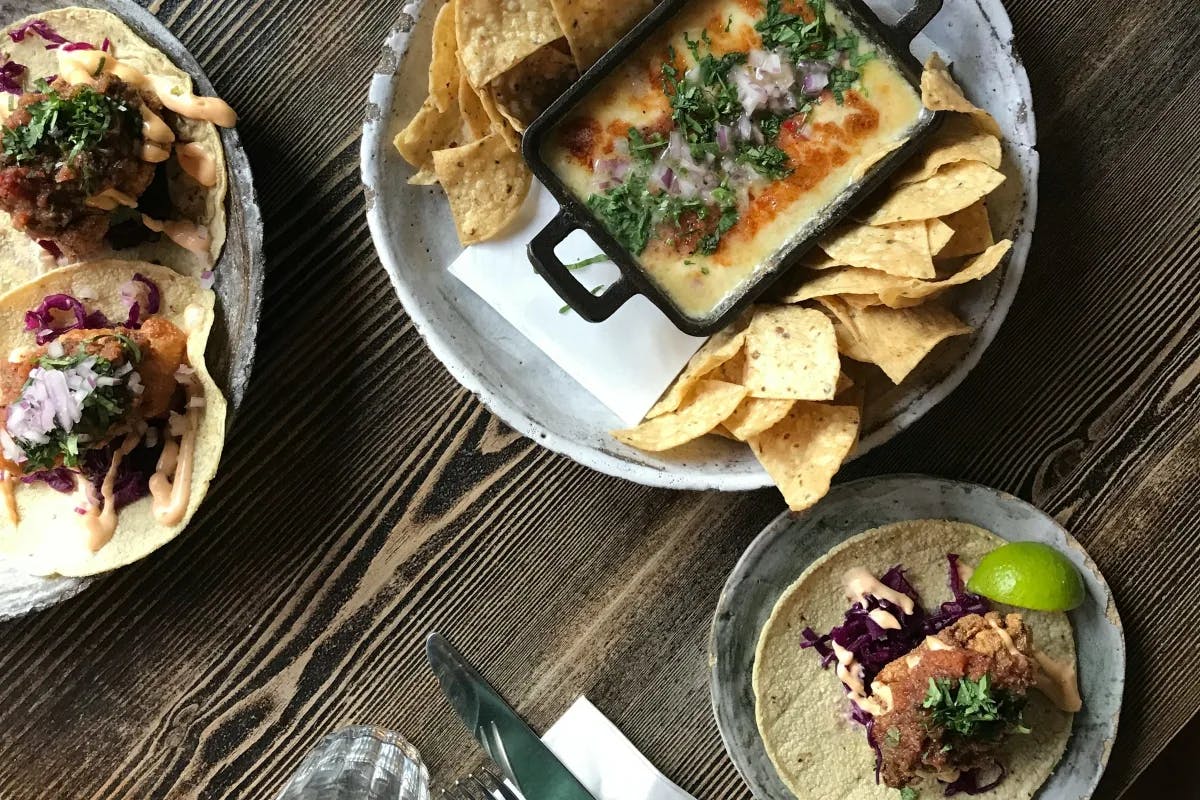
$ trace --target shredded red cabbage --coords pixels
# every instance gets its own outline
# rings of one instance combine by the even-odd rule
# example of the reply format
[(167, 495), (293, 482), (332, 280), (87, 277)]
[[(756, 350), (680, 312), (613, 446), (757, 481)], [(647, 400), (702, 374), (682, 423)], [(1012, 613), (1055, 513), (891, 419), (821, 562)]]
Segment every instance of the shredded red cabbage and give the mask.
[[(38, 345), (45, 345), (70, 330), (113, 327), (113, 323), (99, 309), (88, 312), (78, 298), (65, 294), (55, 294), (45, 297), (38, 308), (25, 312), (25, 328), (29, 331), (36, 331), (35, 340)], [(135, 273), (132, 280), (144, 284), (146, 288), (146, 315), (152, 315), (158, 312), (161, 306), (161, 293), (158, 286), (140, 273)], [(128, 317), (121, 325), (126, 328), (133, 329), (140, 328), (142, 319), (140, 303), (135, 301), (130, 305)], [(70, 311), (75, 317), (74, 321), (66, 325), (56, 322), (52, 311)]]
[(45, 239), (37, 240), (37, 244), (57, 259), (62, 257), (62, 251), (54, 241)]
[[(118, 510), (149, 495), (149, 480), (156, 468), (164, 437), (160, 436), (155, 446), (147, 446), (144, 439), (129, 453), (123, 457), (116, 474), (113, 493), (115, 506)], [(95, 496), (100, 497), (101, 509), (104, 505), (101, 493), (103, 483), (112, 460), (115, 445), (86, 451), (81, 461), (80, 470), (95, 489)]]
[[(802, 630), (800, 648), (812, 648), (820, 656), (822, 668), (828, 668), (836, 659), (831, 643), (835, 642), (852, 653), (862, 670), (861, 680), (868, 687), (884, 666), (910, 652), (922, 643), (926, 636), (937, 632), (969, 614), (985, 614), (991, 607), (985, 599), (966, 591), (958, 571), (958, 554), (947, 554), (949, 576), (947, 581), (955, 599), (942, 604), (937, 611), (927, 615), (916, 590), (908, 581), (901, 565), (894, 565), (879, 578), (882, 584), (909, 597), (914, 603), (913, 614), (907, 614), (892, 602), (868, 595), (863, 603), (855, 602), (845, 613), (842, 624), (835, 627), (827, 634), (818, 634), (810, 626)], [(871, 736), (874, 718), (851, 702), (850, 719), (866, 728), (869, 743), (876, 752), (876, 782), (879, 783), (882, 755)], [(900, 623), (900, 629), (884, 629), (868, 616), (874, 609), (881, 609), (893, 615)]]
[(0, 92), (8, 93), (18, 95), (23, 94), (22, 79), (25, 72), (25, 67), (14, 61), (6, 61), (0, 68)]
[(9, 32), (11, 40), (17, 43), (23, 42), (27, 35), (33, 34), (49, 42), (45, 49), (54, 49), (65, 44), (70, 44), (69, 40), (62, 36), (43, 19), (34, 19)]
[(42, 470), (22, 477), (21, 482), (25, 484), (32, 484), (36, 482), (44, 482), (51, 488), (61, 493), (70, 494), (76, 490), (76, 471), (66, 467), (57, 467), (52, 469)]
[[(26, 312), (25, 319), (26, 330), (36, 331), (35, 340), (38, 345), (44, 345), (56, 339), (68, 330), (111, 327), (111, 323), (101, 311), (87, 312), (82, 303), (71, 295), (63, 294), (54, 294), (46, 297), (37, 308)], [(64, 325), (57, 324), (52, 314), (53, 310), (73, 312), (75, 318), (74, 322)]]
[[(35, 19), (9, 32), (9, 35), (13, 42), (20, 43), (30, 34), (36, 35), (49, 43), (44, 48), (48, 50), (61, 48), (65, 51), (86, 50), (96, 50), (95, 46), (87, 42), (72, 42), (61, 35), (43, 19)], [(99, 49), (107, 52), (112, 46), (107, 36)], [(53, 81), (48, 79), (48, 83)]]
[(994, 779), (983, 785), (979, 785), (980, 770), (969, 770), (962, 773), (957, 779), (946, 786), (943, 796), (950, 797), (955, 796), (961, 792), (970, 795), (979, 795), (996, 788), (1006, 777), (1007, 772), (1003, 764), (997, 763), (998, 773)]

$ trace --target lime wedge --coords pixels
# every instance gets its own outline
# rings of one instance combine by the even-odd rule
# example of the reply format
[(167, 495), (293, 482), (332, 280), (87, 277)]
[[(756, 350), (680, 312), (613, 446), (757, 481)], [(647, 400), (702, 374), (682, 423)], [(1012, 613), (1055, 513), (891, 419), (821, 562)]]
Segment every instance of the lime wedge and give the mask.
[(1082, 578), (1077, 569), (1065, 555), (1054, 547), (1038, 542), (1011, 542), (985, 555), (966, 584), (967, 590), (999, 602), (1028, 609), (1048, 611), (1065, 611), (1078, 607), (1085, 600), (1085, 590)]

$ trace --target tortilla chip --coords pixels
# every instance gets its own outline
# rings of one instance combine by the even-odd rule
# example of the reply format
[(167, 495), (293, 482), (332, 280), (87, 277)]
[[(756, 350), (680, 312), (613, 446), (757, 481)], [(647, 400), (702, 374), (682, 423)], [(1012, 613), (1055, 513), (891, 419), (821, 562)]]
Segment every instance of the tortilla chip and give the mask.
[(530, 187), (531, 176), (520, 156), (509, 149), (501, 135), (494, 133), (465, 146), (435, 151), (433, 155), (434, 166), (438, 179), (447, 195), (460, 240), (465, 245), (485, 240), (497, 234), (517, 215)]
[(608, 0), (550, 0), (562, 30), (565, 34), (578, 67), (581, 72), (589, 67), (652, 10), (659, 0), (625, 0), (619, 3)]
[(940, 258), (950, 258), (983, 252), (994, 243), (985, 201), (978, 202), (944, 218), (944, 223), (954, 230), (954, 237), (936, 254)]
[(459, 106), (465, 127), (474, 139), (482, 138), (492, 132), (493, 123), (478, 92), (470, 84), (465, 75), (460, 74), (458, 100)]
[(833, 324), (836, 342), (839, 353), (853, 360), (867, 363), (871, 363), (871, 355), (862, 342), (853, 328), (852, 309), (841, 296), (815, 298), (822, 307), (823, 311)]
[(896, 291), (894, 298), (889, 292), (881, 292), (881, 299), (887, 305), (894, 307), (903, 306), (903, 300), (922, 300), (941, 292), (950, 287), (981, 279), (996, 269), (1013, 245), (1010, 240), (1003, 240), (968, 262), (962, 269), (944, 280), (924, 282), (915, 280), (911, 286)]
[(853, 379), (843, 371), (839, 376), (835, 392), (835, 399), (843, 395), (855, 386)]
[(744, 385), (745, 359), (745, 352), (744, 348), (737, 352), (734, 356), (709, 373), (705, 376), (711, 379)]
[(978, 161), (998, 170), (1002, 157), (1000, 140), (995, 136), (980, 130), (967, 118), (955, 116), (949, 118), (934, 135), (922, 153), (904, 166), (893, 178), (893, 185), (901, 185), (925, 180), (936, 174), (942, 166), (961, 161)]
[(564, 36), (549, 0), (456, 0), (456, 32), (461, 62), (472, 85), (478, 89), (484, 88), (494, 79), (546, 44)]
[(883, 227), (855, 224), (840, 227), (821, 240), (821, 248), (833, 258), (856, 267), (878, 270), (903, 277), (934, 278), (936, 274), (929, 250), (927, 233), (923, 219), (914, 222)]
[(803, 256), (800, 265), (807, 268), (816, 270), (827, 269), (840, 266), (849, 266), (844, 262), (830, 256), (819, 248), (814, 248)]
[(720, 381), (702, 380), (697, 383), (688, 403), (677, 411), (647, 420), (633, 428), (613, 431), (612, 435), (621, 442), (644, 451), (657, 452), (673, 448), (700, 437), (711, 431), (733, 412), (746, 394), (746, 389), (741, 386)]
[(914, 279), (900, 277), (876, 270), (853, 267), (848, 267), (826, 271), (800, 285), (797, 289), (783, 298), (783, 302), (796, 303), (820, 297), (851, 294), (878, 294), (885, 291), (899, 292), (921, 282)]
[(913, 308), (897, 309), (881, 306), (850, 310), (853, 331), (870, 356), (870, 362), (877, 364), (895, 384), (900, 384), (937, 344), (949, 337), (971, 333), (972, 329), (947, 310), (932, 303)]
[(740, 441), (744, 441), (765, 431), (781, 421), (788, 413), (796, 401), (747, 397), (741, 401), (737, 408), (721, 425), (731, 437)]
[(496, 103), (492, 87), (488, 86), (477, 91), (477, 96), (485, 112), (491, 121), (493, 130), (501, 135), (509, 149), (516, 153), (520, 151), (520, 136), (513, 128), (510, 122), (499, 109)]
[(921, 79), (922, 103), (926, 108), (936, 111), (954, 111), (970, 115), (982, 130), (998, 138), (1002, 138), (1002, 132), (996, 120), (987, 112), (979, 108), (966, 99), (962, 90), (950, 75), (948, 68), (936, 52), (931, 54), (925, 64)]
[(745, 329), (734, 326), (722, 330), (710, 337), (697, 351), (660, 400), (650, 410), (646, 415), (646, 420), (677, 410), (691, 389), (704, 377), (737, 355), (744, 344), (746, 333)]
[(406, 181), (408, 184), (421, 186), (436, 185), (438, 182), (437, 176), (431, 167), (423, 167)]
[(858, 180), (865, 176), (875, 164), (905, 143), (907, 139), (896, 139), (883, 147), (863, 157), (861, 161), (855, 166), (851, 174), (853, 179)]
[(928, 243), (931, 255), (936, 257), (945, 247), (953, 237), (955, 233), (955, 229), (940, 219), (931, 219), (925, 221)]
[(573, 82), (578, 78), (578, 72), (571, 57), (559, 47), (560, 40), (543, 47), (497, 78), (491, 86), (497, 108), (517, 132), (521, 132)]
[(812, 506), (828, 492), (831, 481), (857, 442), (861, 414), (856, 407), (808, 402), (795, 403), (785, 418), (769, 430), (748, 440), (753, 452), (782, 493), (791, 511), (802, 511)]
[(458, 90), (458, 62), (456, 53), (457, 47), (455, 32), (455, 0), (449, 0), (438, 12), (434, 23), (432, 41), (432, 55), (429, 70), (429, 95), (438, 111), (444, 112), (448, 110)]
[(393, 145), (407, 162), (419, 170), (432, 168), (432, 153), (436, 150), (456, 147), (465, 141), (461, 116), (455, 103), (445, 112), (438, 111), (432, 98), (427, 98), (421, 108), (405, 128), (396, 135)]
[(963, 209), (981, 199), (1006, 180), (1003, 174), (981, 162), (961, 161), (943, 167), (932, 177), (926, 180), (897, 187), (867, 221), (872, 225), (880, 225), (945, 216)]
[(796, 306), (765, 306), (756, 310), (746, 334), (746, 362), (744, 383), (753, 398), (820, 400), (833, 398), (840, 368), (836, 339), (832, 324), (826, 316), (818, 310)]

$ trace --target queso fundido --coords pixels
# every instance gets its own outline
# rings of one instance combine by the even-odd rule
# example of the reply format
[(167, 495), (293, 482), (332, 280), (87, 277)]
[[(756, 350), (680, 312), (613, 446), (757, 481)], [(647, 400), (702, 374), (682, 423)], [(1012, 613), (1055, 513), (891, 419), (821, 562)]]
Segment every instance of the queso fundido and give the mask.
[(702, 1), (688, 5), (592, 91), (549, 137), (544, 148), (545, 160), (684, 313), (700, 316), (716, 308), (761, 268), (769, 268), (793, 239), (877, 160), (907, 139), (922, 114), (920, 98), (889, 58), (863, 39), (844, 16), (821, 0), (798, 2), (775, 0)]

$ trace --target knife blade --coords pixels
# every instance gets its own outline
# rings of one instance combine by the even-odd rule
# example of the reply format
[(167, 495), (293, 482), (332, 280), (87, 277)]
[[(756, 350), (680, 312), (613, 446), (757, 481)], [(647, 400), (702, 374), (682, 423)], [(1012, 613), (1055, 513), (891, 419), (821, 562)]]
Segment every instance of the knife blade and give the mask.
[(486, 680), (447, 639), (436, 633), (430, 633), (426, 643), (427, 657), (443, 692), (468, 729), (509, 780), (516, 785), (527, 800), (595, 800), (592, 796)]

